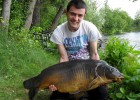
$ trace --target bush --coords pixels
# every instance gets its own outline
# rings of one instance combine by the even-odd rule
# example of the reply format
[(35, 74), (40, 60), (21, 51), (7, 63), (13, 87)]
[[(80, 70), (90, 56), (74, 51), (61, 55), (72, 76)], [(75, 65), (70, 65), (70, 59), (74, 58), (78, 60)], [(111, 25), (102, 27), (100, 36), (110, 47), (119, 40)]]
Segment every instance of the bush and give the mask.
[(102, 58), (103, 59), (109, 63), (111, 65), (117, 68), (118, 68), (121, 72), (123, 67), (122, 65), (124, 61), (124, 60), (123, 58), (127, 56), (132, 50), (133, 52), (133, 47), (129, 45), (129, 42), (128, 41), (124, 39), (120, 39), (116, 37), (110, 37), (110, 39), (109, 39), (105, 48), (104, 55)]
[(118, 85), (113, 83), (109, 85), (109, 91), (110, 97), (114, 100), (139, 100), (140, 98), (140, 85), (139, 87), (140, 81), (140, 67), (139, 69), (140, 63), (140, 51), (136, 50), (134, 50), (132, 46), (129, 45), (129, 42), (123, 39), (120, 39), (115, 37), (111, 37), (108, 42), (105, 48), (105, 51), (100, 51), (101, 57), (103, 59), (113, 66), (116, 67), (124, 74), (125, 78), (122, 83)]

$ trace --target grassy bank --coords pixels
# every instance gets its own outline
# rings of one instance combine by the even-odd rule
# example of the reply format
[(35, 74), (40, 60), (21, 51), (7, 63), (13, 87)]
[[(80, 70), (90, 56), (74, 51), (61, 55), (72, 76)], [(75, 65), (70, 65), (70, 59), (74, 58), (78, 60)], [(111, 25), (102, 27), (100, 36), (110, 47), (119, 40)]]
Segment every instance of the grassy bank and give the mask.
[(58, 62), (58, 56), (57, 56), (52, 53), (44, 51), (43, 49), (36, 44), (30, 44), (30, 42), (28, 41), (17, 41), (13, 40), (10, 38), (8, 38), (6, 34), (2, 32), (0, 32), (0, 82), (0, 100), (26, 100), (27, 96), (25, 89), (23, 88), (23, 84), (22, 84), (24, 80), (34, 76), (35, 75), (39, 74), (41, 70), (42, 70), (45, 68)]

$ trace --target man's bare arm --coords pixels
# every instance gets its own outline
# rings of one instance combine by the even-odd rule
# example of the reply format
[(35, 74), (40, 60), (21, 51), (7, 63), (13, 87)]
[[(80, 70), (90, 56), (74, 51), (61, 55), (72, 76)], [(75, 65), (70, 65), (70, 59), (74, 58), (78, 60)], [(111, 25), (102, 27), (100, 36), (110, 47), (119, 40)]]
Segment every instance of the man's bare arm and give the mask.
[[(66, 51), (64, 45), (60, 44), (57, 44), (57, 47), (60, 54), (60, 61), (58, 62), (63, 62), (68, 61), (68, 56)], [(56, 91), (57, 89), (58, 88), (53, 85), (50, 85), (49, 88), (50, 91)]]
[(98, 41), (92, 41), (94, 42), (90, 42), (90, 58), (92, 59), (99, 60), (100, 58), (98, 54), (97, 47), (97, 45)]
[(65, 48), (63, 44), (57, 44), (57, 46), (60, 56), (60, 58), (59, 62), (63, 62), (68, 61), (68, 56)]

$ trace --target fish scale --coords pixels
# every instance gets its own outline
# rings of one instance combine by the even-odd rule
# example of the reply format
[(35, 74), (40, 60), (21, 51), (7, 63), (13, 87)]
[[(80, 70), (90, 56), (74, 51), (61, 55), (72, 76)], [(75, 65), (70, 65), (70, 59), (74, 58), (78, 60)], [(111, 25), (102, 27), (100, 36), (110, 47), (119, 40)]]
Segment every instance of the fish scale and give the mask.
[(122, 73), (121, 73), (115, 68), (109, 65), (104, 61), (100, 60), (77, 60), (73, 61), (70, 61), (57, 64), (56, 64), (45, 69), (38, 75), (34, 77), (24, 81), (23, 83), (24, 87), (25, 88), (29, 90), (29, 99), (32, 100), (37, 92), (38, 91), (42, 89), (46, 89), (47, 88), (51, 85), (55, 85), (59, 92), (69, 93), (74, 94), (78, 94), (76, 93), (87, 91), (96, 88), (101, 85), (105, 83), (106, 84), (114, 81), (118, 82), (124, 78)]

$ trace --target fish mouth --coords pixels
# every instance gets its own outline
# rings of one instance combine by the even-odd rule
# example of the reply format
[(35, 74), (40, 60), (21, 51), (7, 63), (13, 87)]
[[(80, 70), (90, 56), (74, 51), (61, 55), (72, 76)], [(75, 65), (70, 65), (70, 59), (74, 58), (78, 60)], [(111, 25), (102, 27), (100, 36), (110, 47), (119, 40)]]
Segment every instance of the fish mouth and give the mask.
[(120, 76), (116, 78), (112, 81), (115, 82), (122, 82), (122, 81), (124, 78), (124, 76)]

